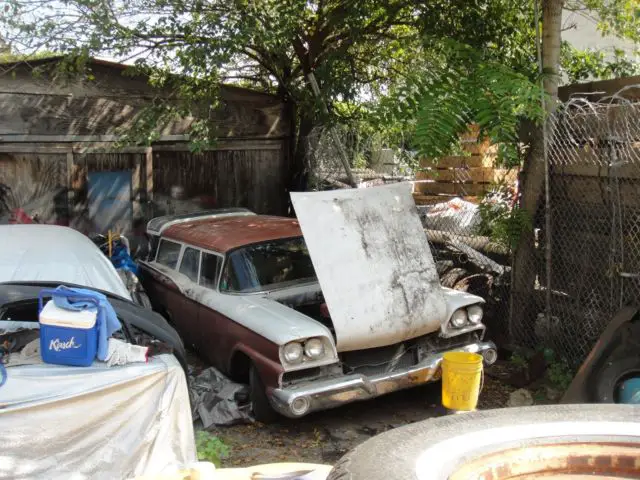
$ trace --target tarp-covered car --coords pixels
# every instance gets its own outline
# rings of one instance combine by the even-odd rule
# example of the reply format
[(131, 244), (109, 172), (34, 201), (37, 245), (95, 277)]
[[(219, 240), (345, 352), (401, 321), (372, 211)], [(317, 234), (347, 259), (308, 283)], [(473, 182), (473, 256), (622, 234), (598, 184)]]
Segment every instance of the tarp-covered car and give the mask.
[(250, 383), (254, 415), (264, 421), (274, 418), (273, 411), (294, 417), (439, 379), (441, 358), (445, 351), (458, 350), (481, 353), (488, 364), (496, 360), (495, 344), (483, 340), (482, 298), (441, 287), (435, 265), (407, 183), (366, 189), (291, 194), (298, 219), (242, 214), (184, 220), (163, 230), (154, 259), (141, 265), (141, 279), (155, 309), (163, 313), (202, 355), (230, 377)]
[[(88, 238), (70, 228), (44, 225), (0, 225), (0, 360), (5, 366), (4, 384), (0, 385), (0, 478), (93, 479), (131, 478), (138, 475), (158, 473), (196, 460), (190, 404), (185, 371), (185, 351), (179, 336), (160, 315), (134, 303), (112, 264)], [(107, 363), (96, 361), (89, 367), (73, 367), (43, 363), (39, 349), (38, 297), (41, 291), (61, 284), (92, 290), (103, 294), (114, 309), (121, 327), (113, 336), (119, 340), (136, 345), (170, 347), (174, 354), (160, 354), (139, 363), (110, 367)]]

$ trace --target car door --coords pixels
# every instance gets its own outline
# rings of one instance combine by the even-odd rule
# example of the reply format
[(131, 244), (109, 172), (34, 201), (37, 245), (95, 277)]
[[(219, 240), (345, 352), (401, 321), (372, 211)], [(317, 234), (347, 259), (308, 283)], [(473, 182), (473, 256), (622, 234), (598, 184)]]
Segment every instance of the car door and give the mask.
[[(184, 276), (186, 281), (182, 289), (183, 293), (180, 303), (181, 305), (180, 312), (175, 314), (174, 320), (186, 343), (198, 347), (198, 339), (201, 337), (198, 326), (198, 321), (199, 305), (194, 296), (194, 286), (197, 286), (199, 278), (201, 251), (198, 249), (185, 245), (181, 257), (178, 273)], [(192, 281), (192, 285), (188, 284)]]
[[(211, 306), (201, 305), (199, 313), (199, 325), (200, 335), (197, 341), (197, 346), (200, 353), (208, 360), (219, 368), (223, 369), (228, 357), (230, 346), (232, 343), (228, 337), (228, 323), (230, 320), (217, 312)], [(223, 256), (209, 252), (203, 252), (199, 282), (201, 288), (205, 288), (213, 291), (217, 290), (217, 283), (223, 261)]]
[(175, 323), (175, 314), (179, 312), (181, 307), (181, 294), (177, 286), (170, 275), (174, 274), (181, 254), (182, 244), (165, 239), (161, 239), (158, 246), (158, 251), (155, 260), (147, 264), (143, 263), (142, 278), (143, 286), (148, 295), (155, 310), (168, 317), (171, 322)]

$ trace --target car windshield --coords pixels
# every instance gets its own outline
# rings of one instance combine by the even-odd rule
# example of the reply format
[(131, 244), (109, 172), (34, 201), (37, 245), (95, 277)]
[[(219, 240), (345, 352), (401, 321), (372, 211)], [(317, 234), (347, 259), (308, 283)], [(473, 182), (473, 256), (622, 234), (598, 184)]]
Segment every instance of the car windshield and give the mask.
[(240, 248), (228, 255), (226, 265), (221, 279), (220, 290), (225, 292), (250, 293), (281, 288), (298, 283), (304, 283), (316, 280), (316, 275), (305, 243), (302, 237), (272, 241)]

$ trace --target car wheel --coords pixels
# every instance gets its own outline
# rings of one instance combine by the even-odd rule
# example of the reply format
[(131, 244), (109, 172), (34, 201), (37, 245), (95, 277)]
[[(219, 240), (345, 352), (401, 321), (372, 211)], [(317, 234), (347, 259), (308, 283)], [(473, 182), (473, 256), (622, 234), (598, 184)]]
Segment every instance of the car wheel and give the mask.
[(640, 357), (628, 357), (622, 359), (609, 362), (600, 370), (597, 376), (596, 391), (596, 401), (600, 403), (616, 403), (617, 391), (621, 383), (625, 378), (634, 374), (640, 377)]
[(527, 478), (575, 478), (580, 475), (593, 475), (597, 478), (618, 478), (622, 472), (625, 478), (636, 478), (640, 471), (634, 460), (640, 456), (640, 408), (630, 405), (601, 405), (556, 405), (481, 411), (443, 417), (411, 424), (376, 436), (357, 447), (342, 458), (334, 467), (326, 480), (391, 480), (412, 478), (418, 480), (466, 480), (484, 478), (500, 480)]
[(280, 417), (272, 408), (266, 393), (266, 389), (256, 368), (253, 365), (250, 370), (250, 395), (253, 414), (256, 420), (265, 424), (274, 422)]

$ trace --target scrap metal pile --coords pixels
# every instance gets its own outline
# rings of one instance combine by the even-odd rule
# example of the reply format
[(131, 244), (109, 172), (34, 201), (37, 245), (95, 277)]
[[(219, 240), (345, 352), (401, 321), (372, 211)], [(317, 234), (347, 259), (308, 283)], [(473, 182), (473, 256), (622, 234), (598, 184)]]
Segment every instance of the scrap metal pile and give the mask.
[(442, 286), (471, 293), (482, 297), (486, 300), (485, 311), (485, 322), (492, 338), (499, 344), (506, 343), (506, 337), (503, 326), (509, 300), (510, 274), (510, 254), (509, 249), (487, 237), (477, 234), (481, 219), (478, 205), (458, 198), (449, 201), (431, 205), (417, 207), (435, 259)]

